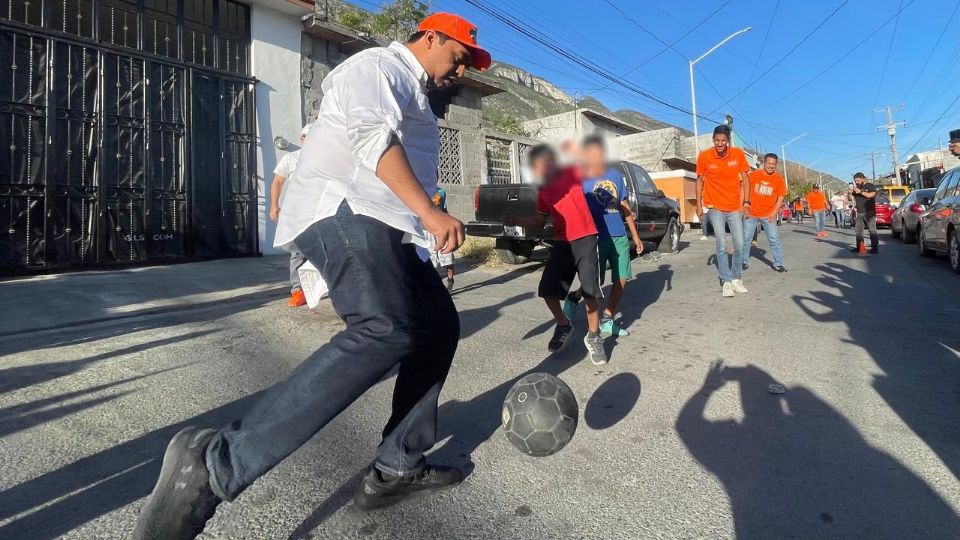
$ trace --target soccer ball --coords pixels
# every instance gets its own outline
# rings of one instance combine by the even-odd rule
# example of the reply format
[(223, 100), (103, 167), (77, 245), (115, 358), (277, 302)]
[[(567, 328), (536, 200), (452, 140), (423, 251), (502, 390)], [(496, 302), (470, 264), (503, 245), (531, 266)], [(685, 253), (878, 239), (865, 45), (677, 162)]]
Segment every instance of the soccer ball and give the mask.
[(528, 455), (537, 457), (548, 456), (560, 451), (572, 438), (577, 427), (579, 414), (577, 401), (570, 387), (557, 377), (546, 373), (533, 373), (518, 380), (509, 391), (502, 407), (502, 426), (509, 441), (519, 450)]

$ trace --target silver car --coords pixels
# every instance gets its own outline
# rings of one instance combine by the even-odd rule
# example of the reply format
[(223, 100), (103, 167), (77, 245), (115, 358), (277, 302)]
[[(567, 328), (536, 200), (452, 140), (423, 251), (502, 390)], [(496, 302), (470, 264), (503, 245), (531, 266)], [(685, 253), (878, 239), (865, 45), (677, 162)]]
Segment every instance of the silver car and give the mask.
[(927, 208), (936, 191), (936, 187), (912, 191), (903, 199), (891, 217), (891, 230), (894, 238), (902, 238), (905, 243), (915, 243), (920, 216)]

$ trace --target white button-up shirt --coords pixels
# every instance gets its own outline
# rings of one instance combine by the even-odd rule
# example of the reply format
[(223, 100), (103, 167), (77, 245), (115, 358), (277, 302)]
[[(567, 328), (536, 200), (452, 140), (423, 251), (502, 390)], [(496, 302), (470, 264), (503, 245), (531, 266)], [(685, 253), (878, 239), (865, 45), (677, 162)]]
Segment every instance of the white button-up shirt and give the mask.
[(284, 249), (313, 223), (333, 215), (344, 200), (355, 214), (368, 216), (407, 233), (407, 240), (423, 247), (431, 245), (418, 217), (376, 175), (377, 164), (394, 136), (401, 142), (414, 173), (429, 196), (436, 192), (439, 151), (439, 130), (437, 120), (430, 107), (426, 91), (428, 76), (414, 54), (405, 45), (395, 42), (388, 47), (368, 49), (353, 56), (329, 73), (322, 83), (323, 98), (317, 120), (306, 138), (296, 171), (285, 185), (274, 245)]

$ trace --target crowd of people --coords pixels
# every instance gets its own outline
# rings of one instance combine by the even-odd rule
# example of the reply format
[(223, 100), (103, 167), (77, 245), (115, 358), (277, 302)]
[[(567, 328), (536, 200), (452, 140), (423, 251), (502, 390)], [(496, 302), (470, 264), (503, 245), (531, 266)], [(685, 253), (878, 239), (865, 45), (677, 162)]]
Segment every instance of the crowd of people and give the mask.
[[(713, 229), (716, 240), (716, 264), (723, 298), (749, 292), (742, 279), (742, 271), (749, 269), (750, 247), (755, 245), (758, 231), (762, 228), (768, 240), (773, 260), (773, 271), (786, 273), (777, 219), (788, 193), (785, 179), (777, 171), (779, 159), (775, 153), (765, 154), (761, 168), (751, 171), (743, 151), (731, 145), (731, 128), (720, 124), (713, 131), (713, 146), (700, 153), (697, 160), (697, 214), (702, 225), (702, 239), (708, 239), (708, 229)], [(870, 254), (879, 253), (879, 242), (876, 230), (876, 186), (868, 181), (865, 174), (858, 172), (848, 190), (835, 193), (829, 200), (819, 184), (814, 184), (808, 193), (794, 198), (788, 205), (796, 222), (801, 225), (807, 210), (813, 217), (816, 238), (828, 237), (826, 229), (827, 214), (832, 213), (837, 228), (846, 228), (847, 212), (852, 211), (856, 234), (856, 246), (850, 251), (865, 252), (864, 231), (868, 231), (871, 241)], [(733, 246), (727, 246), (727, 230)]]

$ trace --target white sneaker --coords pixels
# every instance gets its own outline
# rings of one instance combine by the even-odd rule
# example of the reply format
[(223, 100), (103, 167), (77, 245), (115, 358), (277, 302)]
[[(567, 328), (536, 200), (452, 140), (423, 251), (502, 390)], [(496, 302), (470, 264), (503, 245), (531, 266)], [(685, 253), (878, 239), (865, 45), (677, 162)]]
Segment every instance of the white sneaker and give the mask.
[(709, 239), (709, 237), (705, 235), (702, 235), (700, 238), (700, 240), (704, 241)]
[(734, 292), (740, 294), (747, 293), (748, 290), (740, 279), (736, 279), (730, 283)]
[(724, 282), (722, 288), (722, 297), (734, 297), (735, 293), (733, 288), (730, 282)]

